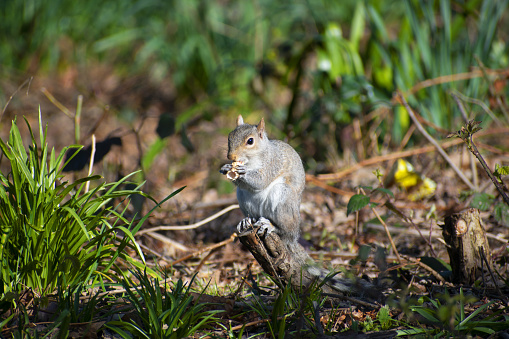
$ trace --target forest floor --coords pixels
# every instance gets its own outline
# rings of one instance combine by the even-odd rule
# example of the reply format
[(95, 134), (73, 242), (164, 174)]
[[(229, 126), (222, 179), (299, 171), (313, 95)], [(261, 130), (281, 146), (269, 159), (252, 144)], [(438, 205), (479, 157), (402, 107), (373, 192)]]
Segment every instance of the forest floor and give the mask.
[[(181, 186), (186, 188), (155, 211), (136, 239), (145, 250), (151, 266), (166, 267), (173, 277), (189, 281), (196, 274), (195, 285), (205, 288), (201, 301), (222, 304), (224, 324), (234, 329), (246, 323), (245, 333), (262, 333), (266, 325), (256, 312), (241, 313), (236, 309), (237, 303), (253, 293), (267, 293), (276, 286), (264, 276), (254, 258), (232, 235), (243, 216), (236, 207), (205, 224), (186, 230), (149, 230), (163, 226), (182, 226), (194, 224), (236, 203), (234, 186), (218, 173), (220, 166), (226, 162), (227, 134), (234, 126), (234, 116), (220, 115), (212, 119), (193, 118), (187, 122), (185, 134), (180, 130), (164, 139), (163, 147), (148, 162), (146, 154), (153, 151), (158, 138), (156, 131), (161, 114), (179, 110), (162, 105), (172, 97), (163, 86), (157, 89), (142, 86), (143, 79), (123, 81), (98, 69), (82, 84), (75, 74), (64, 74), (57, 79), (35, 79), (16, 94), (2, 117), (0, 135), (5, 141), (12, 118), (16, 115), (19, 122), (24, 115), (31, 124), (36, 124), (38, 108), (42, 111), (43, 122), (48, 124), (48, 144), (57, 150), (74, 143), (74, 122), (50, 101), (45, 93), (49, 93), (73, 112), (79, 92), (84, 94), (81, 128), (82, 144), (89, 146), (92, 133), (105, 149), (105, 156), (94, 164), (94, 173), (103, 175), (106, 180), (115, 180), (144, 166), (145, 191), (159, 201)], [(301, 205), (302, 225), (301, 243), (316, 261), (325, 267), (345, 270), (359, 277), (364, 275), (373, 282), (383, 274), (393, 286), (384, 301), (397, 300), (403, 295), (430, 296), (444, 292), (446, 286), (452, 286), (452, 293), (459, 293), (459, 286), (451, 285), (447, 277), (440, 281), (427, 269), (417, 263), (416, 258), (427, 258), (434, 271), (444, 274), (433, 264), (450, 262), (441, 229), (445, 216), (472, 208), (473, 195), (465, 194), (469, 189), (428, 142), (408, 148), (381, 148), (379, 153), (365, 154), (361, 157), (331, 157), (320, 173), (309, 173)], [(507, 281), (509, 225), (495, 216), (494, 203), (500, 200), (479, 201), (482, 220), (487, 233), (496, 274)], [(497, 198), (497, 191), (481, 167), (459, 139), (446, 139), (444, 135), (440, 141), (447, 141), (446, 153), (469, 180), (482, 192)], [(376, 319), (377, 309), (354, 303), (355, 299), (322, 310), (320, 321), (333, 332), (350, 329), (353, 321), (365, 324), (367, 316)], [(492, 126), (481, 131), (475, 140), (489, 167), (509, 164), (509, 128)], [(395, 196), (391, 198), (379, 191), (372, 192), (371, 199), (379, 204), (374, 208), (387, 225), (399, 253), (406, 259), (398, 263), (384, 227), (368, 207), (347, 216), (347, 206), (351, 196), (358, 193), (358, 187), (381, 187), (375, 170), (383, 174), (382, 180)], [(400, 157), (412, 164), (417, 176), (429, 178), (437, 184), (433, 195), (415, 200), (416, 188), (406, 190), (398, 187), (391, 178), (391, 172)], [(471, 306), (471, 311), (491, 300), (497, 301), (492, 308), (507, 309), (507, 286), (502, 289), (503, 295), (481, 288), (464, 286), (465, 292), (476, 296), (479, 302)], [(391, 319), (403, 320), (407, 314), (401, 301), (391, 312)], [(18, 85), (2, 83), (4, 93), (14, 93)], [(87, 172), (86, 168), (68, 174), (69, 179), (78, 178)], [(253, 124), (261, 117), (250, 116), (244, 119)], [(394, 336), (396, 327), (387, 328), (387, 337)], [(143, 208), (144, 213), (154, 206), (147, 200)], [(357, 140), (358, 144), (370, 143), (368, 135), (365, 140)], [(121, 146), (115, 141), (115, 137), (121, 138)]]

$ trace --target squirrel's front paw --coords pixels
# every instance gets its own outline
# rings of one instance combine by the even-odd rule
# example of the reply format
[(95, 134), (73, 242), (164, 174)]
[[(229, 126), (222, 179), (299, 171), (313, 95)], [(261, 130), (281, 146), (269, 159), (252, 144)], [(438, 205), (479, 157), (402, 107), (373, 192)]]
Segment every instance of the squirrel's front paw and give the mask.
[(265, 236), (274, 231), (275, 231), (275, 228), (269, 220), (263, 217), (260, 217), (256, 223), (254, 225), (255, 228), (259, 228), (257, 232), (259, 236)]
[(246, 166), (243, 164), (236, 163), (238, 164), (235, 167), (235, 171), (241, 176), (245, 174), (246, 174), (247, 170)]
[(239, 235), (240, 236), (242, 236), (244, 234), (252, 231), (254, 222), (254, 219), (247, 217), (243, 219), (242, 219), (237, 226), (237, 231)]
[(230, 171), (232, 170), (232, 164), (226, 164), (221, 167), (220, 172), (221, 174), (225, 175)]

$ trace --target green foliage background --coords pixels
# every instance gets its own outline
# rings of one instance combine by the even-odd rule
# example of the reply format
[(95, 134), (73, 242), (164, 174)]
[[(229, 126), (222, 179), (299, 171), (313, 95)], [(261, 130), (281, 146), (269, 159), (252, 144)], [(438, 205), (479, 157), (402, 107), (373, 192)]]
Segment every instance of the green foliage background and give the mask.
[[(481, 62), (490, 69), (507, 67), (509, 63), (507, 39), (508, 25), (507, 0), (431, 1), (335, 1), (319, 0), (297, 1), (213, 1), (199, 0), (179, 1), (121, 0), (80, 2), (64, 0), (47, 1), (27, 0), (5, 0), (0, 5), (0, 56), (3, 68), (24, 72), (55, 72), (75, 64), (84, 70), (98, 62), (111, 64), (120, 75), (148, 74), (155, 83), (168, 78), (175, 85), (177, 98), (189, 108), (198, 105), (198, 109), (183, 116), (184, 121), (198, 115), (209, 117), (221, 112), (243, 113), (261, 110), (284, 134), (303, 138), (323, 136), (333, 138), (333, 132), (324, 126), (329, 123), (342, 125), (382, 104), (392, 108), (390, 100), (395, 89), (407, 90), (421, 81), (444, 75), (466, 72)], [(444, 128), (451, 128), (459, 112), (446, 91), (454, 88), (468, 96), (484, 99), (488, 96), (488, 84), (482, 77), (425, 88), (409, 99), (414, 104), (419, 101), (425, 118)], [(391, 132), (394, 142), (399, 142), (410, 121), (402, 108), (394, 107), (392, 117), (381, 127)], [(279, 104), (278, 98), (286, 91), (291, 91), (292, 101)]]

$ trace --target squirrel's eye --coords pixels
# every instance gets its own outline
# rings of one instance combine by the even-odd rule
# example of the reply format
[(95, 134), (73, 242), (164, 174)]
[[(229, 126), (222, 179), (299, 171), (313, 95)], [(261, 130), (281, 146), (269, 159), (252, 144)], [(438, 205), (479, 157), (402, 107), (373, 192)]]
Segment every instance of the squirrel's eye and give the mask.
[(248, 145), (253, 145), (254, 143), (254, 137), (253, 139), (252, 137), (248, 139), (246, 143)]

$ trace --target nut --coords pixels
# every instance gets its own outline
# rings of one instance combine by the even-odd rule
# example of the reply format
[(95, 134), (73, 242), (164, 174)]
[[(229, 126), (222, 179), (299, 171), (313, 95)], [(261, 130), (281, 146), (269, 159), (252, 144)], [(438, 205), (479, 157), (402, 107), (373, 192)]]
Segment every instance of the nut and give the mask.
[(227, 172), (226, 177), (227, 175), (227, 178), (233, 181), (237, 179), (240, 175), (235, 171), (231, 170), (232, 171)]
[(243, 162), (238, 161), (240, 162), (233, 162), (232, 164), (232, 168), (231, 170), (227, 172), (226, 177), (231, 180), (233, 181), (237, 179), (240, 176), (238, 172), (237, 171), (237, 167), (244, 164), (243, 163)]

